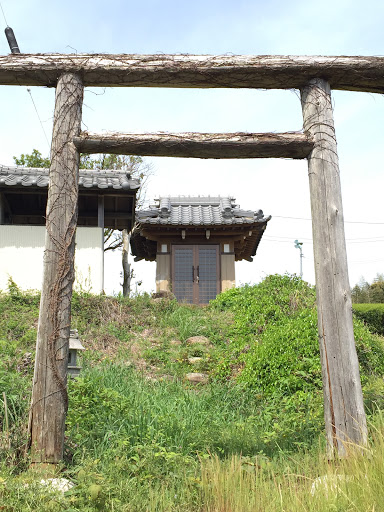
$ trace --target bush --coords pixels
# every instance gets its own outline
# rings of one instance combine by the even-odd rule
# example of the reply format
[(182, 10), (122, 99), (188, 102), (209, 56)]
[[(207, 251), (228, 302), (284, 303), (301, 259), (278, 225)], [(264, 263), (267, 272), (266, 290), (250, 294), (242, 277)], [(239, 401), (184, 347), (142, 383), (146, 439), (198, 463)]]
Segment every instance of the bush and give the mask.
[(220, 310), (232, 311), (235, 315), (232, 333), (238, 341), (253, 341), (256, 336), (262, 334), (268, 326), (294, 315), (304, 307), (312, 307), (315, 303), (315, 293), (313, 288), (296, 276), (282, 275), (270, 275), (257, 285), (251, 286), (247, 285), (229, 290), (219, 295), (215, 300), (211, 302), (211, 306)]
[[(318, 343), (317, 318), (314, 289), (296, 276), (283, 276), (275, 275), (268, 277), (258, 285), (239, 288), (224, 293), (211, 302), (212, 307), (231, 312), (234, 316), (234, 324), (230, 332), (231, 343), (222, 350), (220, 362), (216, 370), (216, 377), (221, 380), (228, 380), (234, 378), (246, 388), (251, 389), (258, 394), (261, 400), (275, 411), (270, 421), (277, 423), (272, 435), (279, 433), (280, 439), (290, 432), (291, 439), (295, 437), (297, 442), (307, 442), (321, 426), (321, 402), (318, 398), (322, 388), (321, 367)], [(368, 412), (374, 412), (376, 404), (380, 408), (383, 400), (378, 400), (380, 393), (379, 381), (384, 375), (384, 348), (382, 338), (370, 332), (363, 322), (354, 318), (354, 331), (362, 381)], [(300, 415), (303, 410), (312, 412), (301, 433), (293, 425), (300, 425)], [(304, 396), (309, 400), (307, 404), (304, 400)], [(293, 436), (292, 431), (298, 432)]]
[(384, 336), (384, 304), (353, 304), (353, 311), (356, 317), (362, 320), (368, 327), (371, 331)]
[(294, 318), (288, 317), (283, 321), (268, 327), (263, 334), (259, 343), (255, 344), (252, 349), (244, 356), (245, 367), (238, 380), (246, 383), (250, 386), (257, 388), (265, 395), (272, 395), (276, 393), (289, 394), (316, 388), (321, 389), (321, 368), (317, 336), (317, 320), (315, 311), (311, 309), (302, 312)]

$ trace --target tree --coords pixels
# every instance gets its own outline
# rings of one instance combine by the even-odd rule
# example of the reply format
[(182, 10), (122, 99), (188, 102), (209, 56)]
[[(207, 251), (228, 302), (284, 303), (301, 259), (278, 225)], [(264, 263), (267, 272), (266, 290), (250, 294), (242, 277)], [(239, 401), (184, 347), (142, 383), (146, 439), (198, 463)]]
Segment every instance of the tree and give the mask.
[(42, 168), (50, 168), (50, 159), (42, 157), (42, 155), (37, 149), (33, 149), (31, 154), (21, 154), (19, 158), (14, 156), (13, 158), (17, 166), (33, 167)]
[(355, 303), (369, 303), (370, 301), (370, 286), (368, 282), (363, 278), (365, 277), (361, 277), (358, 284), (357, 283), (351, 292), (352, 298), (352, 302)]
[(371, 293), (371, 302), (374, 303), (384, 303), (384, 274), (380, 274), (378, 273), (374, 279), (373, 282), (370, 287)]
[(362, 277), (359, 282), (352, 290), (352, 298), (354, 303), (384, 303), (384, 274), (378, 273), (371, 284), (370, 284)]
[[(123, 170), (130, 174), (132, 178), (140, 180), (140, 187), (136, 201), (136, 207), (141, 207), (145, 201), (145, 196), (148, 180), (152, 173), (152, 169), (151, 165), (145, 162), (142, 157), (110, 154), (102, 154), (92, 157), (86, 154), (82, 154), (80, 158), (80, 169), (119, 170)], [(113, 251), (117, 249), (122, 249), (122, 258), (123, 296), (129, 296), (131, 288), (131, 282), (134, 275), (128, 259), (130, 235), (127, 230), (120, 231), (106, 228), (104, 231), (104, 251)], [(16, 165), (29, 167), (44, 168), (50, 167), (50, 158), (44, 158), (38, 150), (33, 149), (31, 154), (23, 154), (19, 157), (13, 157)]]

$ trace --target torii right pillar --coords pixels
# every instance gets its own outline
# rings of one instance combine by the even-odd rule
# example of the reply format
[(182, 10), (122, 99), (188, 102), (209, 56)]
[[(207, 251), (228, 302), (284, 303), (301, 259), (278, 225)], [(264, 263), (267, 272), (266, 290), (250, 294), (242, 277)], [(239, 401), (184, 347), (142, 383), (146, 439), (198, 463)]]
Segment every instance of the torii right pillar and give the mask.
[(367, 431), (359, 369), (353, 330), (351, 294), (348, 273), (339, 167), (331, 98), (331, 91), (329, 83), (322, 79), (312, 79), (301, 91), (304, 130), (313, 137), (314, 147), (308, 158), (308, 168), (311, 203), (319, 338), (324, 398), (324, 411), (327, 441), (330, 455), (346, 456), (354, 447), (367, 445)]

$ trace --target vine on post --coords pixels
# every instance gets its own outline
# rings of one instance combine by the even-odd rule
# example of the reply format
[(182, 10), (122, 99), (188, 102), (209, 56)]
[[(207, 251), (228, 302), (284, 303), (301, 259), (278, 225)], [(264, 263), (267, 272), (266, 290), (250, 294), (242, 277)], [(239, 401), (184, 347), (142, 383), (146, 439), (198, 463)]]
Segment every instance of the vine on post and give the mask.
[(57, 85), (51, 155), (50, 175), (46, 219), (46, 232), (43, 281), (39, 319), (29, 427), (32, 447), (32, 463), (58, 463), (62, 458), (63, 452), (65, 421), (68, 404), (67, 385), (66, 381), (71, 310), (72, 287), (74, 279), (74, 258), (78, 203), (79, 154), (71, 139), (80, 133), (83, 95), (83, 86), (79, 75), (65, 72), (59, 79)]

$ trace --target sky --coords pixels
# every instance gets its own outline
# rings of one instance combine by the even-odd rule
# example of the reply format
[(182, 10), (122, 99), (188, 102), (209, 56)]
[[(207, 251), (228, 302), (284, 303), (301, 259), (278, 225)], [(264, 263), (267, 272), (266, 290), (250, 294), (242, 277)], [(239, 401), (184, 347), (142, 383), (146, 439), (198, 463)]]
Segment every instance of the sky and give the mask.
[[(309, 0), (271, 0), (267, 2), (256, 0), (195, 0), (191, 2), (148, 0), (137, 2), (122, 0), (65, 0), (0, 0), (7, 22), (13, 28), (21, 51), (25, 53), (105, 53), (172, 54), (309, 55), (383, 55), (382, 22), (384, 15), (384, 2), (377, 0), (346, 0), (314, 2)], [(310, 203), (306, 161), (271, 159), (234, 160), (206, 160), (157, 157), (144, 159), (152, 166), (153, 174), (148, 186), (147, 197), (152, 200), (160, 195), (231, 195), (243, 209), (261, 210), (272, 217), (253, 262), (236, 263), (237, 284), (256, 283), (271, 273), (300, 273), (300, 252), (293, 246), (296, 239), (303, 243), (303, 278), (314, 284), (314, 277)], [(114, 131), (139, 133), (158, 131), (181, 132), (278, 132), (302, 130), (302, 119), (299, 92), (294, 90), (274, 91), (224, 89), (86, 88), (83, 110), (83, 129), (93, 132)], [(333, 91), (332, 95), (340, 165), (350, 282), (353, 287), (361, 278), (372, 281), (377, 273), (384, 273), (384, 179), (381, 149), (384, 145), (384, 96), (377, 94)], [(37, 149), (48, 157), (54, 106), (54, 89), (1, 86), (0, 164), (13, 165), (13, 157)], [(118, 293), (120, 289), (121, 254), (117, 252), (106, 256), (105, 288), (107, 293)], [(148, 262), (134, 263), (135, 281), (133, 291), (152, 291), (155, 286), (155, 264)], [(9, 50), (5, 35), (0, 40), (0, 53), (7, 54)], [(6, 25), (0, 11), (0, 24)]]

